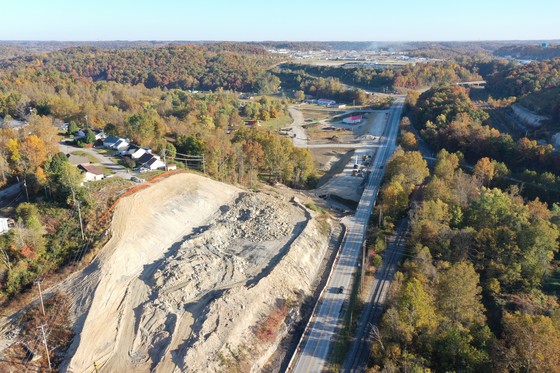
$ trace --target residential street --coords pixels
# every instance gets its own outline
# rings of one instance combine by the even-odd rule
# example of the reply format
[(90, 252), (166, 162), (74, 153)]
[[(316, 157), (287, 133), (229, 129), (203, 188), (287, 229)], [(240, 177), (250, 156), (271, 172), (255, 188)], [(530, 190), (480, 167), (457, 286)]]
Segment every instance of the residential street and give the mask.
[(131, 172), (124, 167), (116, 163), (109, 157), (99, 153), (95, 149), (89, 148), (81, 148), (73, 146), (68, 145), (63, 141), (59, 142), (59, 150), (65, 154), (71, 154), (72, 152), (81, 151), (94, 157), (100, 161), (97, 163), (92, 163), (95, 165), (100, 165), (114, 172), (116, 177), (117, 176), (125, 179), (129, 179), (136, 174)]

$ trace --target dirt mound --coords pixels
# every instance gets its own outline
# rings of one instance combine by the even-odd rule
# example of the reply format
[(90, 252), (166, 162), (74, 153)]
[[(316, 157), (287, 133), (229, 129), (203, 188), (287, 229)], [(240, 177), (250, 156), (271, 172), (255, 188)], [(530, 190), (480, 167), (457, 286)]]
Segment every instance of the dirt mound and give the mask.
[(256, 367), (263, 364), (274, 349), (274, 341), (259, 341), (255, 333), (256, 326), (276, 307), (311, 291), (311, 285), (327, 246), (327, 238), (306, 210), (287, 196), (273, 192), (265, 193), (244, 192), (237, 188), (193, 175), (185, 174), (172, 177), (121, 201), (117, 207), (112, 224), (112, 237), (96, 261), (75, 282), (70, 291), (76, 302), (76, 331), (78, 335), (69, 351), (70, 358), (65, 368), (73, 372), (91, 371), (94, 364), (103, 371), (130, 372), (214, 371), (227, 369), (232, 349), (250, 350), (255, 354), (244, 363)]
[[(100, 364), (122, 354), (126, 358), (130, 343), (129, 339), (135, 325), (135, 316), (134, 307), (148, 300), (151, 292), (149, 285), (142, 280), (150, 271), (155, 271), (165, 253), (177, 242), (182, 241), (183, 237), (191, 233), (193, 228), (201, 225), (221, 207), (238, 196), (240, 189), (190, 174), (180, 174), (165, 179), (150, 187), (122, 200), (116, 208), (111, 226), (112, 237), (94, 263), (84, 271), (84, 275), (76, 281), (70, 292), (80, 306), (76, 310), (77, 323), (76, 331), (79, 335), (71, 347), (70, 352), (75, 351), (69, 365), (69, 371), (79, 372), (91, 370), (93, 363)], [(110, 371), (126, 371), (119, 368)]]

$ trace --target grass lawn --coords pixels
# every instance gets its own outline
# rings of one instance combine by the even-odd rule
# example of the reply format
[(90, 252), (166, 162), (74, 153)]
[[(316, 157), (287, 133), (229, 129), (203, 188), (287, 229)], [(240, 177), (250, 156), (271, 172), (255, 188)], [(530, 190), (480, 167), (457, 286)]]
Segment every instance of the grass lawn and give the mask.
[(98, 166), (101, 167), (103, 170), (103, 174), (106, 176), (110, 175), (115, 174), (115, 172), (108, 168), (102, 165)]
[(90, 154), (80, 150), (77, 150), (70, 153), (70, 154), (78, 156), (83, 156), (87, 157), (90, 163), (99, 163), (99, 159), (98, 159), (94, 156)]
[(264, 128), (277, 130), (281, 128), (285, 127), (292, 123), (293, 121), (290, 115), (281, 115), (283, 116), (266, 121), (261, 121), (261, 126)]
[(101, 148), (94, 148), (94, 150), (100, 154), (107, 156), (112, 156), (120, 152), (117, 150)]
[(161, 170), (155, 170), (153, 171), (146, 172), (138, 175), (137, 176), (143, 179), (148, 181), (161, 174), (165, 172)]
[(115, 177), (111, 178), (108, 178), (97, 181), (86, 183), (87, 189), (93, 192), (97, 192), (109, 186), (115, 186), (120, 187), (124, 189), (130, 186), (131, 182), (129, 180), (125, 180), (119, 177)]

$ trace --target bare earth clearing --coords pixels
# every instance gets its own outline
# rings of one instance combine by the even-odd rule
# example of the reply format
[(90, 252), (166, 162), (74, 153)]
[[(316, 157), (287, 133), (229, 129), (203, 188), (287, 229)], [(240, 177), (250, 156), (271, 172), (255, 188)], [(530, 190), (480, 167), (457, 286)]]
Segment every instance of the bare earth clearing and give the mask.
[[(111, 238), (92, 264), (56, 287), (71, 298), (75, 337), (60, 371), (79, 372), (172, 372), (259, 371), (266, 365), (282, 339), (299, 319), (299, 305), (312, 294), (317, 275), (328, 246), (328, 233), (312, 212), (303, 207), (289, 190), (258, 192), (250, 192), (196, 175), (186, 173), (174, 175), (120, 201), (115, 210), (111, 226)], [(10, 344), (9, 327), (3, 329), (3, 344)], [(270, 329), (260, 327), (269, 320)]]
[[(361, 197), (364, 178), (357, 176), (353, 176), (354, 166), (356, 162), (355, 157), (349, 157), (350, 153), (345, 153), (345, 156), (341, 156), (341, 149), (327, 150), (329, 149), (323, 149), (320, 156), (316, 158), (324, 171), (332, 170), (337, 173), (332, 175), (333, 172), (328, 172), (328, 176), (332, 176), (316, 190), (317, 194), (322, 194), (335, 195), (348, 200), (358, 202)], [(369, 113), (364, 119), (363, 123), (354, 126), (341, 123), (331, 124), (338, 128), (350, 129), (358, 139), (370, 140), (373, 138), (379, 138), (383, 133), (386, 121), (386, 116), (382, 113)], [(361, 159), (357, 159), (357, 163), (361, 163)], [(325, 156), (330, 154), (330, 159)], [(314, 155), (320, 152), (314, 151)], [(374, 153), (370, 153), (373, 157)], [(343, 162), (342, 166), (339, 162)]]
[(280, 305), (310, 293), (311, 285), (327, 245), (327, 240), (307, 211), (288, 197), (275, 194), (245, 192), (235, 187), (190, 174), (181, 174), (166, 179), (145, 190), (123, 200), (116, 209), (112, 224), (112, 237), (91, 269), (76, 281), (72, 295), (81, 306), (76, 309), (76, 338), (69, 352), (68, 371), (77, 372), (91, 371), (94, 363), (104, 371), (119, 372), (227, 371), (225, 363), (237, 360), (236, 351), (242, 350), (252, 357), (243, 362), (253, 369), (259, 369), (274, 351), (274, 341), (256, 341), (255, 331), (261, 321)]

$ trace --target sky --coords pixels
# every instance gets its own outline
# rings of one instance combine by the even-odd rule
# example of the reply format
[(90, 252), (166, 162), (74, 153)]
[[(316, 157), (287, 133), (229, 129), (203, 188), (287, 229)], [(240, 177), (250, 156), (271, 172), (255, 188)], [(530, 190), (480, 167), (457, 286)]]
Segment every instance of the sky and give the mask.
[(467, 40), (541, 40), (560, 39), (560, 0), (554, 0), (352, 0), (260, 0), (60, 0), (0, 0), (0, 40), (49, 40), (72, 41), (117, 40), (218, 40), (241, 41), (287, 40), (294, 41), (436, 41)]

